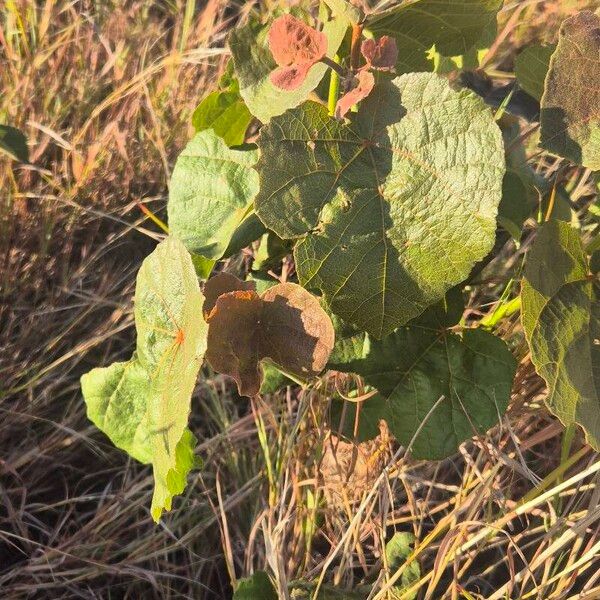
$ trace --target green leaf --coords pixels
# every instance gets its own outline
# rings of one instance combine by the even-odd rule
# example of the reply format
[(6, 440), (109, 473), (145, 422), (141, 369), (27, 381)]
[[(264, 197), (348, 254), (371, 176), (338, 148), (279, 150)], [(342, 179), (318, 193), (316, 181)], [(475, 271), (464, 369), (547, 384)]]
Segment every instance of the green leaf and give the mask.
[(324, 0), (326, 5), (336, 14), (344, 15), (352, 25), (360, 23), (364, 20), (364, 13), (359, 7), (346, 0)]
[(25, 163), (29, 163), (29, 156), (26, 137), (24, 135), (20, 130), (10, 126), (0, 124), (0, 152), (2, 151), (6, 153), (12, 158)]
[(170, 232), (182, 240), (189, 251), (213, 259), (222, 258), (236, 229), (246, 218), (251, 209), (251, 204), (258, 190), (258, 175), (253, 168), (257, 159), (257, 152), (253, 150), (236, 150), (228, 148), (224, 141), (213, 130), (206, 130), (195, 135), (180, 155), (173, 171), (170, 186), (168, 206), (168, 217)]
[(600, 17), (589, 11), (583, 11), (564, 21), (561, 27), (557, 48), (551, 59), (550, 66), (541, 103), (541, 147), (593, 170), (600, 170)]
[(409, 0), (387, 10), (369, 15), (365, 26), (377, 36), (387, 35), (395, 37), (398, 46), (399, 58), (396, 68), (397, 73), (405, 73), (413, 71), (431, 71), (433, 66), (427, 55), (432, 46), (443, 56), (465, 55), (479, 40), (486, 29), (493, 26), (498, 11), (503, 0)]
[(578, 232), (567, 223), (560, 221), (550, 221), (541, 228), (527, 257), (522, 286), (522, 321), (534, 365), (548, 385), (547, 406), (566, 426), (577, 423), (583, 427), (589, 442), (596, 450), (600, 450), (600, 313), (600, 285), (597, 277), (590, 275), (585, 253)]
[(197, 133), (211, 128), (217, 135), (223, 139), (228, 146), (237, 146), (244, 143), (246, 131), (252, 119), (252, 115), (246, 106), (238, 91), (216, 91), (205, 97), (193, 113), (192, 122)]
[(282, 238), (302, 238), (295, 246), (296, 266), (301, 284), (310, 289), (320, 289), (333, 313), (380, 338), (424, 311), (430, 305), (440, 300), (448, 289), (466, 278), (475, 262), (483, 258), (493, 246), (505, 164), (501, 133), (488, 108), (472, 92), (452, 90), (447, 81), (433, 74), (412, 74), (378, 84), (348, 126), (328, 117), (326, 108), (312, 101), (275, 119), (262, 129), (258, 144), (261, 154), (257, 168), (260, 175), (260, 190), (255, 202), (256, 213), (266, 226)]
[(227, 247), (223, 254), (223, 258), (228, 258), (236, 254), (262, 237), (267, 231), (263, 224), (255, 213), (251, 205), (251, 209), (234, 231)]
[(541, 100), (544, 90), (544, 82), (549, 69), (550, 59), (556, 48), (556, 45), (548, 45), (534, 44), (525, 48), (517, 57), (515, 63), (515, 75), (521, 88), (535, 99)]
[[(462, 312), (458, 298), (448, 299), (447, 304), (433, 307), (420, 318), (380, 341), (374, 340), (367, 335), (354, 337), (354, 355), (346, 345), (347, 354), (334, 353), (329, 364), (330, 368), (362, 375), (367, 383), (378, 390), (379, 394), (364, 401), (360, 408), (359, 439), (367, 439), (380, 419), (386, 419), (391, 433), (406, 447), (414, 438), (412, 451), (415, 458), (440, 459), (453, 453), (460, 443), (478, 433), (484, 432), (497, 423), (507, 407), (516, 367), (514, 358), (502, 340), (484, 331), (467, 329), (460, 336), (444, 329), (459, 318)], [(353, 413), (346, 419), (353, 422)]]
[(257, 571), (251, 577), (240, 579), (237, 587), (233, 595), (233, 600), (277, 600), (277, 593), (271, 581), (266, 572), (262, 571)]
[(518, 241), (521, 237), (521, 232), (524, 221), (528, 218), (532, 211), (532, 207), (529, 201), (529, 194), (527, 182), (522, 178), (518, 172), (511, 170), (505, 174), (503, 185), (503, 193), (501, 202), (499, 208), (498, 221), (500, 225), (510, 233), (512, 237)]
[[(229, 45), (233, 58), (235, 70), (240, 83), (240, 93), (251, 113), (264, 123), (268, 122), (271, 118), (301, 104), (317, 86), (325, 74), (328, 68), (324, 63), (318, 63), (311, 68), (305, 81), (297, 90), (285, 91), (275, 86), (269, 78), (270, 74), (277, 66), (268, 46), (267, 35), (271, 23), (264, 25), (256, 20), (252, 20), (246, 25), (232, 30), (229, 39)], [(349, 24), (347, 18), (342, 15), (331, 19), (324, 24), (323, 31), (328, 41), (327, 57), (333, 58), (341, 44)]]
[(144, 261), (137, 277), (134, 312), (137, 334), (136, 352), (130, 361), (91, 371), (82, 377), (81, 382), (89, 417), (114, 443), (139, 461), (153, 464), (155, 487), (151, 511), (155, 520), (159, 519), (163, 509), (170, 510), (172, 497), (184, 491), (186, 475), (194, 464), (193, 453), (194, 438), (187, 428), (191, 397), (206, 347), (207, 326), (201, 317), (203, 298), (190, 256), (180, 241), (169, 236)]
[[(392, 538), (387, 543), (385, 547), (386, 560), (390, 574), (392, 574), (405, 564), (406, 560), (412, 553), (415, 540), (415, 536), (411, 533), (407, 532), (396, 532)], [(419, 564), (417, 560), (413, 560), (401, 575), (401, 585), (396, 588), (399, 592), (408, 588), (420, 579), (421, 575)], [(410, 596), (404, 595), (405, 600), (411, 600), (416, 597), (416, 592)]]

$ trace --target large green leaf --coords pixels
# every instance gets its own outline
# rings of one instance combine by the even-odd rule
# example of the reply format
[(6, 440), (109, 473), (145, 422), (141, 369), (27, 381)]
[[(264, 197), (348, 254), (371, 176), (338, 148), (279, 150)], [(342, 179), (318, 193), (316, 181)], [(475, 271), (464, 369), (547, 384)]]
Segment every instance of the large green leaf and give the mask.
[(544, 90), (544, 82), (549, 69), (550, 59), (556, 48), (556, 45), (547, 45), (535, 44), (525, 48), (517, 57), (515, 63), (515, 75), (519, 84), (523, 90), (539, 101), (542, 97)]
[(25, 135), (18, 129), (7, 125), (0, 124), (0, 152), (5, 152), (12, 158), (27, 163), (29, 159), (29, 156), (27, 142)]
[(170, 510), (173, 495), (183, 492), (187, 473), (193, 465), (193, 450), (194, 438), (187, 428), (191, 397), (206, 347), (207, 326), (202, 317), (202, 297), (190, 255), (179, 240), (169, 237), (143, 262), (137, 277), (134, 314), (138, 337), (135, 353), (130, 361), (92, 370), (83, 376), (81, 382), (89, 417), (114, 443), (139, 461), (153, 464), (155, 486), (151, 510), (155, 521), (159, 519), (163, 509)]
[(207, 258), (219, 259), (223, 256), (237, 227), (241, 225), (248, 214), (253, 200), (258, 190), (258, 175), (253, 168), (257, 159), (257, 152), (253, 150), (235, 150), (228, 147), (222, 138), (210, 128), (195, 135), (180, 155), (173, 171), (170, 185), (168, 215), (170, 232), (180, 238), (188, 249)]
[[(240, 83), (240, 92), (252, 114), (264, 123), (268, 122), (271, 118), (301, 104), (318, 85), (328, 69), (324, 63), (318, 63), (311, 68), (305, 81), (297, 90), (285, 91), (277, 87), (271, 82), (269, 75), (277, 66), (268, 46), (267, 35), (271, 23), (264, 25), (256, 20), (252, 20), (246, 25), (232, 30), (228, 42), (233, 58), (235, 70)], [(333, 17), (324, 24), (323, 31), (328, 41), (327, 57), (333, 58), (340, 46), (349, 25), (348, 18), (343, 13)]]
[(541, 147), (593, 170), (600, 170), (600, 17), (590, 11), (584, 11), (564, 21), (560, 31), (557, 49), (551, 59), (541, 104)]
[[(452, 290), (444, 303), (433, 306), (420, 317), (382, 340), (374, 340), (367, 334), (340, 334), (329, 362), (330, 368), (363, 376), (367, 384), (378, 390), (378, 394), (361, 402), (358, 437), (362, 441), (377, 432), (377, 423), (381, 418), (387, 422), (391, 433), (405, 446), (413, 440), (412, 451), (416, 458), (439, 459), (454, 453), (459, 444), (475, 434), (484, 432), (497, 423), (507, 407), (517, 363), (501, 338), (477, 329), (467, 329), (459, 336), (446, 329), (458, 321), (462, 313), (462, 300), (458, 291)], [(355, 404), (351, 403), (345, 424), (354, 422)], [(334, 416), (340, 412), (336, 406)]]
[(461, 443), (476, 434), (484, 432), (497, 423), (507, 407), (516, 367), (515, 361), (506, 345), (500, 338), (481, 330), (465, 330), (462, 335), (416, 326), (402, 327), (381, 341), (366, 339), (363, 357), (345, 364), (335, 364), (334, 368), (362, 375), (367, 383), (378, 390), (379, 394), (363, 402), (360, 415), (369, 431), (373, 431), (373, 423), (380, 419), (386, 420), (391, 433), (405, 446), (412, 442), (412, 453), (416, 458), (441, 459), (453, 453)]
[(372, 14), (367, 18), (366, 25), (376, 36), (387, 35), (395, 37), (398, 46), (399, 56), (396, 68), (398, 73), (432, 70), (433, 65), (426, 55), (433, 44), (442, 56), (453, 56), (466, 54), (479, 40), (486, 28), (493, 26), (497, 12), (502, 4), (502, 0), (407, 0), (400, 4), (382, 12)]
[(534, 365), (548, 385), (547, 406), (566, 425), (577, 423), (584, 428), (588, 441), (600, 451), (600, 330), (600, 287), (598, 277), (590, 275), (584, 250), (578, 232), (567, 223), (560, 221), (550, 221), (540, 229), (528, 255), (522, 285), (522, 320)]
[(260, 132), (259, 145), (261, 155), (257, 168), (260, 174), (260, 190), (254, 204), (260, 220), (282, 238), (301, 238), (295, 249), (296, 266), (302, 286), (320, 289), (334, 313), (378, 337), (384, 336), (442, 298), (448, 289), (466, 278), (475, 262), (483, 258), (493, 245), (505, 166), (502, 137), (487, 106), (470, 91), (453, 91), (446, 80), (434, 74), (412, 74), (378, 84), (349, 126), (328, 117), (326, 108), (312, 101), (275, 119)]

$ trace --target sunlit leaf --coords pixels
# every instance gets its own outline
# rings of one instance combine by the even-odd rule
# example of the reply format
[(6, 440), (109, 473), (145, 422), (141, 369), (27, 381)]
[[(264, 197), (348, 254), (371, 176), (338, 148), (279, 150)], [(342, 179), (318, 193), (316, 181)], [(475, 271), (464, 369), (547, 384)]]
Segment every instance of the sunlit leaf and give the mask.
[(163, 509), (170, 510), (173, 496), (183, 491), (187, 474), (194, 464), (193, 453), (194, 438), (187, 428), (191, 397), (206, 347), (207, 324), (200, 317), (203, 298), (190, 256), (180, 241), (170, 237), (159, 245), (143, 263), (137, 277), (134, 312), (137, 334), (136, 352), (130, 361), (91, 371), (83, 376), (81, 382), (89, 417), (114, 443), (139, 461), (153, 464), (155, 486), (151, 511), (155, 520), (159, 519)]
[(563, 157), (594, 170), (600, 170), (600, 17), (589, 11), (584, 11), (564, 21), (561, 27), (557, 48), (551, 59), (541, 104), (541, 142), (542, 147)]
[(22, 132), (18, 129), (7, 125), (0, 124), (0, 152), (4, 152), (10, 156), (10, 157), (25, 163), (29, 162), (29, 156), (27, 142), (26, 138)]
[(259, 392), (262, 377), (260, 361), (268, 358), (286, 372), (305, 378), (317, 375), (325, 366), (334, 343), (334, 331), (330, 320), (317, 299), (301, 287), (291, 282), (270, 287), (260, 296), (254, 291), (248, 290), (225, 293), (219, 297), (208, 318), (209, 325), (207, 359), (211, 366), (218, 372), (230, 375), (236, 380), (241, 395), (252, 396)]
[(549, 69), (550, 59), (556, 48), (556, 45), (548, 45), (534, 44), (525, 48), (517, 57), (515, 63), (515, 75), (519, 84), (523, 90), (539, 101), (542, 97), (544, 90), (544, 82)]
[(522, 285), (522, 321), (534, 365), (548, 385), (547, 406), (566, 425), (577, 423), (582, 426), (591, 445), (600, 450), (600, 283), (597, 276), (591, 276), (584, 250), (578, 232), (567, 223), (560, 221), (550, 221), (541, 228), (528, 255)]
[(258, 189), (258, 175), (253, 168), (257, 159), (257, 151), (231, 149), (213, 130), (208, 129), (195, 135), (180, 155), (173, 171), (169, 191), (168, 214), (170, 232), (182, 240), (189, 251), (213, 259), (222, 258), (236, 229), (244, 222)]
[(333, 313), (380, 338), (440, 300), (448, 289), (466, 278), (474, 264), (488, 253), (493, 244), (505, 165), (501, 133), (486, 105), (471, 92), (452, 90), (447, 81), (433, 74), (412, 74), (378, 84), (348, 125), (329, 117), (326, 108), (311, 101), (283, 115), (262, 129), (258, 142), (261, 154), (257, 168), (260, 174), (260, 190), (255, 202), (256, 212), (265, 225), (282, 238), (301, 238), (295, 248), (296, 269), (303, 287), (321, 290)]
[(337, 14), (345, 16), (351, 24), (356, 24), (361, 23), (364, 19), (364, 13), (362, 9), (351, 1), (347, 0), (324, 0), (326, 5), (327, 5)]
[[(321, 63), (314, 64), (308, 71), (304, 82), (296, 89), (290, 91), (282, 90), (271, 81), (271, 74), (278, 66), (269, 48), (268, 41), (269, 23), (263, 25), (256, 20), (251, 20), (247, 25), (233, 29), (229, 38), (229, 46), (233, 57), (235, 68), (240, 84), (240, 92), (252, 114), (265, 123), (273, 117), (301, 104), (317, 86), (327, 71), (327, 66)], [(327, 40), (327, 56), (332, 59), (339, 48), (349, 24), (346, 16), (335, 16), (324, 24), (323, 33)]]
[(387, 10), (371, 14), (367, 18), (366, 27), (377, 36), (388, 35), (396, 39), (398, 50), (398, 61), (395, 68), (398, 73), (432, 70), (433, 65), (427, 56), (429, 50), (434, 44), (438, 53), (444, 56), (462, 55), (468, 52), (478, 41), (487, 27), (492, 26), (503, 0), (408, 0)]
[(215, 91), (204, 98), (193, 113), (192, 123), (197, 133), (211, 128), (217, 135), (223, 139), (228, 146), (237, 146), (243, 144), (248, 127), (252, 119), (252, 115), (246, 106), (238, 91)]

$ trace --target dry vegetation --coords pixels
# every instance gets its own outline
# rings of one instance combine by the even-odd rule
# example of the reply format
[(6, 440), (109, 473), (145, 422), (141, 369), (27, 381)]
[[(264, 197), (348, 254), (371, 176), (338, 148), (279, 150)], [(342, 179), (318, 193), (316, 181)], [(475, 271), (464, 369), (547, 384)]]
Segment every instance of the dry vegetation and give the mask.
[[(523, 360), (510, 411), (488, 437), (464, 444), (456, 456), (438, 463), (417, 463), (406, 457), (384, 433), (373, 446), (359, 449), (335, 439), (324, 429), (322, 416), (335, 389), (353, 383), (330, 375), (305, 392), (294, 389), (251, 403), (237, 396), (221, 377), (204, 377), (195, 394), (192, 424), (205, 467), (194, 473), (185, 496), (157, 527), (150, 518), (151, 473), (119, 451), (87, 421), (77, 378), (90, 367), (129, 356), (133, 342), (131, 304), (135, 272), (159, 233), (138, 207), (143, 202), (160, 215), (164, 209), (170, 166), (190, 133), (189, 116), (224, 64), (223, 39), (230, 25), (252, 7), (253, 2), (174, 0), (2, 0), (0, 16), (0, 120), (22, 128), (29, 138), (32, 166), (19, 166), (0, 156), (0, 597), (7, 598), (229, 598), (233, 581), (266, 567), (283, 595), (294, 580), (351, 590), (362, 582), (375, 583), (371, 598), (390, 598), (390, 588), (413, 559), (420, 562), (422, 579), (413, 586), (420, 598), (600, 599), (600, 461), (579, 436), (566, 432), (542, 407), (544, 389), (521, 349), (518, 316), (507, 317), (502, 326)], [(492, 63), (500, 72), (526, 38), (552, 38), (563, 15), (583, 1), (507, 2)], [(416, 549), (400, 571), (389, 574), (381, 550), (394, 531), (410, 531), (417, 537)], [(589, 172), (572, 168), (573, 200), (585, 202), (594, 193)], [(500, 265), (499, 260), (485, 271), (491, 298)], [(537, 171), (551, 176), (558, 165), (537, 156)], [(508, 241), (504, 256), (517, 262), (519, 254)], [(481, 290), (471, 305), (482, 307), (487, 299)], [(277, 2), (265, 0), (258, 6), (269, 11)]]

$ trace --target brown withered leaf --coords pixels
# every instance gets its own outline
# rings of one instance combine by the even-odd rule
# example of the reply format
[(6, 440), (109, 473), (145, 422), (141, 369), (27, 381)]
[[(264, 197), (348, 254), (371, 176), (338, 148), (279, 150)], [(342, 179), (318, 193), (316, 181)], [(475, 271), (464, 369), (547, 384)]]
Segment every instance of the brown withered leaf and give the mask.
[(564, 21), (561, 27), (557, 48), (550, 61), (550, 66), (545, 85), (545, 91), (541, 101), (541, 146), (546, 149), (579, 164), (594, 170), (600, 169), (600, 16), (589, 11), (583, 11)]
[(368, 71), (364, 70), (359, 72), (356, 78), (358, 84), (339, 99), (336, 106), (335, 116), (339, 119), (343, 118), (355, 104), (369, 96), (375, 85), (375, 80), (373, 74)]
[(317, 375), (325, 367), (334, 344), (334, 330), (330, 319), (315, 297), (297, 284), (286, 283), (272, 286), (260, 296), (253, 290), (232, 291), (220, 296), (208, 318), (209, 328), (206, 358), (215, 371), (229, 375), (236, 380), (240, 395), (253, 396), (259, 392), (262, 378), (261, 360), (269, 359), (285, 371), (305, 379)]
[(253, 281), (245, 282), (231, 274), (222, 272), (209, 279), (205, 284), (203, 292), (205, 299), (203, 306), (203, 314), (205, 319), (207, 319), (220, 296), (226, 293), (236, 291), (253, 291), (256, 287)]
[(398, 50), (395, 38), (387, 36), (383, 36), (377, 40), (371, 39), (367, 39), (362, 42), (361, 51), (367, 62), (366, 67), (378, 70), (388, 71), (393, 69), (398, 59)]
[(282, 89), (289, 90), (297, 89), (305, 80), (311, 67), (325, 57), (328, 45), (326, 36), (292, 15), (284, 15), (274, 20), (268, 35), (269, 47), (278, 66), (270, 75), (271, 80), (274, 85)]

